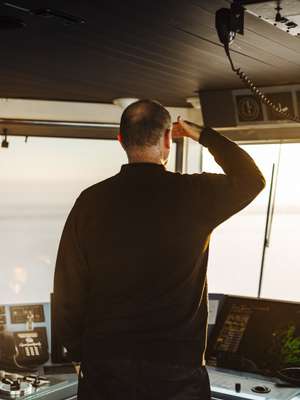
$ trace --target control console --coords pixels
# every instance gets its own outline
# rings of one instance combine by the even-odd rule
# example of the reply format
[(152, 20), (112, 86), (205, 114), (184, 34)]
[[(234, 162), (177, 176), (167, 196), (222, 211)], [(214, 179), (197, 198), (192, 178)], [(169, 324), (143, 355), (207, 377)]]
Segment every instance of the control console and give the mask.
[(213, 399), (231, 400), (229, 399), (241, 400), (245, 399), (250, 400), (300, 400), (300, 387), (294, 387), (288, 384), (280, 383), (277, 379), (269, 378), (253, 374), (227, 370), (220, 369), (212, 367), (208, 367), (212, 394)]
[(32, 399), (58, 400), (65, 399), (75, 399), (77, 391), (77, 383), (75, 377), (65, 379), (61, 377), (45, 376), (41, 376), (37, 374), (27, 374), (13, 373), (2, 370), (0, 372), (0, 400), (19, 399), (27, 400)]

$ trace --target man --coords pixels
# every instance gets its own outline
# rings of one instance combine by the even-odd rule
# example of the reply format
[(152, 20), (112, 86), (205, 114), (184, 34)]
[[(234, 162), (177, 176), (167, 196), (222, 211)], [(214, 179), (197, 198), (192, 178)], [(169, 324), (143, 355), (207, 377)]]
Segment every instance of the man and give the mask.
[[(207, 291), (206, 274), (210, 236), (214, 228), (250, 203), (265, 186), (264, 178), (251, 157), (237, 145), (210, 128), (205, 128), (200, 132), (180, 119), (172, 126), (169, 112), (157, 101), (141, 100), (127, 107), (121, 118), (119, 139), (128, 157), (129, 163), (122, 166), (118, 174), (83, 191), (75, 202), (64, 227), (57, 258), (54, 289), (56, 322), (62, 341), (74, 361), (81, 361), (79, 399), (178, 399), (210, 399), (210, 392), (204, 357), (206, 345), (207, 315)], [(172, 143), (172, 136), (176, 137), (187, 136), (207, 147), (226, 174), (205, 173), (189, 175), (169, 172), (165, 169)]]

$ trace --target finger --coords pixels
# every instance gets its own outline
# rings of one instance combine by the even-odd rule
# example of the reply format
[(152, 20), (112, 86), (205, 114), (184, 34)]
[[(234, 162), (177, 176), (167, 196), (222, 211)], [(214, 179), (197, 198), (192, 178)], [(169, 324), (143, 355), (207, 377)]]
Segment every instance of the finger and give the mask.
[(180, 116), (178, 122), (180, 126), (186, 130), (192, 128), (185, 122), (184, 121)]
[(188, 136), (193, 137), (195, 134), (195, 132), (199, 132), (197, 130), (186, 122), (182, 120), (181, 121), (180, 119), (179, 124), (184, 131), (185, 131), (185, 135)]
[(179, 115), (177, 118), (177, 123), (176, 121), (173, 125), (173, 129), (179, 130), (183, 130), (184, 128), (182, 124), (184, 122), (182, 118)]
[(185, 131), (184, 130), (182, 127), (178, 126), (177, 126), (173, 128), (172, 133), (174, 135), (183, 135)]
[(184, 136), (184, 132), (180, 131), (174, 131), (176, 132), (172, 132), (172, 137), (175, 138), (179, 138)]

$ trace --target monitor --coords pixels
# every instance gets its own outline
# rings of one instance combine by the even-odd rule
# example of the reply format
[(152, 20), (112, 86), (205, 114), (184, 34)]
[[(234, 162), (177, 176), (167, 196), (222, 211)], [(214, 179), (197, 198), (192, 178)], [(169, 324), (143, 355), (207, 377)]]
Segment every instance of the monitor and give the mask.
[(280, 369), (288, 367), (300, 367), (300, 304), (298, 303), (252, 298), (233, 296), (226, 296), (209, 341), (206, 357), (208, 365), (225, 368), (262, 374), (274, 377)]

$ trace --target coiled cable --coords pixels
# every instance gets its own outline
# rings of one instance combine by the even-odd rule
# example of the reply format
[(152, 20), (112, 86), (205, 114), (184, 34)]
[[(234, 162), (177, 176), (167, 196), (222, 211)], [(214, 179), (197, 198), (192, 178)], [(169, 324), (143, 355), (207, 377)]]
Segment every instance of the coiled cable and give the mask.
[(229, 44), (224, 44), (224, 48), (232, 69), (236, 74), (251, 91), (260, 101), (270, 108), (275, 112), (285, 117), (285, 119), (300, 123), (300, 118), (293, 115), (288, 111), (278, 105), (274, 104), (252, 81), (247, 75), (247, 74), (242, 71), (241, 68), (237, 68), (235, 67), (231, 57), (229, 48)]

